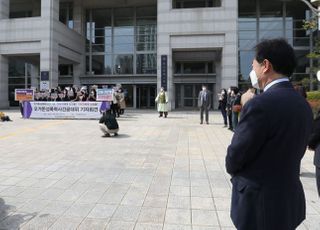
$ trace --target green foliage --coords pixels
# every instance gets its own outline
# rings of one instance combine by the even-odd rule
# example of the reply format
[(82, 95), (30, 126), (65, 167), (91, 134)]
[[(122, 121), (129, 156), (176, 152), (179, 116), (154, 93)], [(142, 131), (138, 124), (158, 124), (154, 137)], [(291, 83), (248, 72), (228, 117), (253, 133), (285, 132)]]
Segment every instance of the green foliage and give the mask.
[(317, 38), (315, 38), (315, 43), (313, 51), (306, 56), (311, 59), (316, 59), (320, 58), (320, 40)]
[(317, 22), (317, 18), (315, 17), (314, 17), (309, 20), (303, 20), (303, 26), (302, 26), (304, 30), (308, 31), (309, 30), (313, 30), (317, 28), (318, 24)]
[[(293, 82), (298, 85), (302, 85), (307, 91), (313, 90), (314, 89), (310, 89), (310, 78), (308, 77), (303, 78), (301, 81), (299, 81)], [(313, 79), (312, 81), (312, 85), (315, 86), (319, 83), (318, 82), (317, 79)]]
[(307, 99), (310, 100), (319, 100), (320, 102), (320, 91), (309, 91), (311, 92), (307, 92)]

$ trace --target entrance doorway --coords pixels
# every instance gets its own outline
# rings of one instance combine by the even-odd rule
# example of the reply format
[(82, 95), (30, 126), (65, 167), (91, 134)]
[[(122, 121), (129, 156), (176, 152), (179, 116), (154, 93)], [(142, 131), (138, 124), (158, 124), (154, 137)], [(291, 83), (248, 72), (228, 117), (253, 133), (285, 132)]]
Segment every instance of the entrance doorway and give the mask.
[(154, 109), (155, 107), (156, 89), (156, 85), (137, 85), (137, 108), (140, 109)]
[[(175, 86), (176, 98), (175, 96), (176, 102), (175, 100), (176, 108), (179, 109), (196, 109), (198, 106), (198, 97), (199, 93), (202, 89), (202, 84), (176, 84)], [(208, 90), (210, 90), (212, 94), (212, 100), (213, 98), (213, 94), (214, 84), (207, 84), (208, 88)], [(212, 101), (212, 106), (213, 104), (213, 99)]]

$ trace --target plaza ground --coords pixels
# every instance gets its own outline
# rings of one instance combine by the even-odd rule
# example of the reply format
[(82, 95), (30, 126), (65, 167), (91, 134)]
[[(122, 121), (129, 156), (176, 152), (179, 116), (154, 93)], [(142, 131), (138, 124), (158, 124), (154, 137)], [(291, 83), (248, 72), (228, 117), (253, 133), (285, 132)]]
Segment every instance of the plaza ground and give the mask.
[[(5, 111), (14, 121), (0, 124), (0, 229), (95, 229), (176, 230), (203, 230), (234, 229), (229, 216), (231, 190), (230, 177), (225, 171), (225, 154), (233, 133), (223, 127), (221, 115), (217, 112), (210, 112), (210, 125), (200, 125), (198, 112), (170, 112), (168, 119), (158, 118), (156, 111), (129, 111), (122, 117), (118, 119), (120, 130), (119, 137), (103, 138), (98, 126), (98, 120), (23, 120), (17, 110)], [(307, 151), (303, 160), (301, 176), (307, 198), (307, 218), (299, 229), (320, 230), (320, 202), (316, 190), (314, 168), (312, 163), (313, 152)]]

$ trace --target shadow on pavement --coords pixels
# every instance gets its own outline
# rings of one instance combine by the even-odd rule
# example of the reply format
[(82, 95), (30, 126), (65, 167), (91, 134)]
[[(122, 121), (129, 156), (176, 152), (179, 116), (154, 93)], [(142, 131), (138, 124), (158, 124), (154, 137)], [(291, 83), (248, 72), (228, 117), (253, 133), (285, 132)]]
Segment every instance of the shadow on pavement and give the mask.
[(33, 214), (25, 213), (15, 213), (16, 209), (16, 207), (11, 205), (7, 205), (3, 199), (1, 197), (0, 200), (0, 229), (20, 229), (20, 227), (23, 223), (27, 222), (32, 219), (38, 214), (36, 213), (31, 213)]
[(118, 135), (119, 136), (113, 137), (118, 139), (119, 137), (120, 139), (123, 138), (129, 138), (132, 136), (125, 134), (123, 134), (119, 133)]

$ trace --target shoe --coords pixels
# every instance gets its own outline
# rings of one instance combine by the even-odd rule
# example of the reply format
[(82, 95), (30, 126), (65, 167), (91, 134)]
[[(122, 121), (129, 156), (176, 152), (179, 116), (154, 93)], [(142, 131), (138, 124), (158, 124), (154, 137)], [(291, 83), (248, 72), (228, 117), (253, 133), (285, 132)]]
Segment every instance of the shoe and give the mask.
[(203, 122), (200, 122), (200, 124), (203, 124)]
[(207, 125), (209, 125), (209, 122), (206, 122)]
[(104, 134), (106, 135), (101, 136), (105, 138), (106, 137), (110, 137), (110, 134)]
[(114, 133), (114, 136), (118, 136), (118, 133)]

